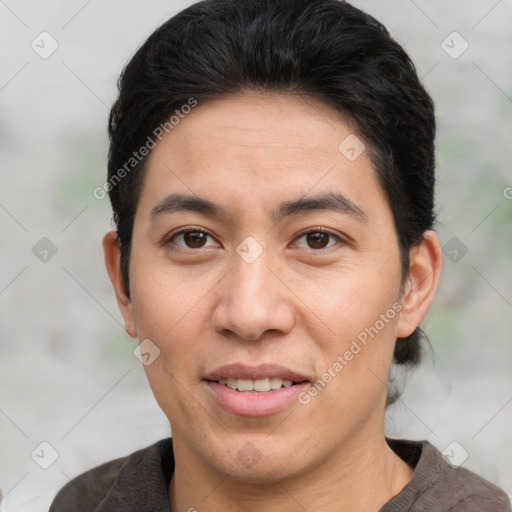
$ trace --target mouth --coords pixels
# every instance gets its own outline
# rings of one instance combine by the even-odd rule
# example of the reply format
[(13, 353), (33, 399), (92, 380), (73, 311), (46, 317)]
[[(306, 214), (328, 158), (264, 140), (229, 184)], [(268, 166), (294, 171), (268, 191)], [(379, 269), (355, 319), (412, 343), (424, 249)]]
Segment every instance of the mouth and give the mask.
[(312, 381), (304, 374), (279, 365), (267, 364), (256, 366), (250, 366), (242, 364), (234, 364), (221, 367), (208, 374), (203, 380), (207, 386), (208, 392), (215, 404), (230, 413), (240, 416), (268, 416), (279, 412), (297, 402), (297, 397)]

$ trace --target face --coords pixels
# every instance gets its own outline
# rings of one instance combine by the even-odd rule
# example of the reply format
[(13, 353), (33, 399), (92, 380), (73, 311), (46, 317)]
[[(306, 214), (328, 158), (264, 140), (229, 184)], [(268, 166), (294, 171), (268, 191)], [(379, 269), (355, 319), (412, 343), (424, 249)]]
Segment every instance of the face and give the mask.
[(347, 457), (358, 446), (382, 435), (388, 376), (396, 337), (409, 335), (416, 325), (406, 322), (402, 308), (400, 259), (392, 212), (366, 151), (357, 156), (362, 147), (348, 123), (335, 110), (316, 101), (278, 93), (247, 92), (198, 105), (150, 153), (135, 218), (130, 265), (130, 298), (118, 298), (129, 334), (148, 344), (151, 363), (144, 367), (155, 397), (170, 421), (177, 451), (198, 463), (242, 481), (262, 482), (305, 474), (342, 453)]

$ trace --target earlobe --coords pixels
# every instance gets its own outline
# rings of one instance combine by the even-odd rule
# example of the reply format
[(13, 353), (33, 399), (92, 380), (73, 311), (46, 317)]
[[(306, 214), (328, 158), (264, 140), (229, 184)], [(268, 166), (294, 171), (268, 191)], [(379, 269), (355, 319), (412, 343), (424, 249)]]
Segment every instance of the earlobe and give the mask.
[(438, 237), (434, 231), (428, 230), (424, 234), (420, 243), (411, 249), (410, 254), (409, 274), (402, 298), (402, 308), (398, 325), (397, 336), (403, 338), (412, 334), (425, 315), (435, 295), (442, 269), (442, 251)]
[(136, 338), (136, 332), (132, 308), (132, 303), (126, 288), (121, 270), (120, 255), (120, 247), (117, 235), (113, 230), (105, 234), (102, 242), (106, 269), (114, 289), (118, 306), (125, 322), (125, 329), (129, 336)]

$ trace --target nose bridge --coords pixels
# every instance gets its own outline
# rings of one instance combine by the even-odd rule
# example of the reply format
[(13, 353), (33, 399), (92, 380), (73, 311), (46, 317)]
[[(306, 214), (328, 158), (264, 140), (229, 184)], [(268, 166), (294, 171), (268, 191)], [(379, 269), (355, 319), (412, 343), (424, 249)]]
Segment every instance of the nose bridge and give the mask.
[(266, 301), (267, 305), (273, 294), (266, 296), (266, 292), (271, 291), (272, 285), (270, 282), (271, 273), (268, 268), (270, 263), (268, 253), (268, 251), (262, 251), (262, 253), (253, 259), (238, 255), (235, 259), (233, 277), (232, 290), (238, 301), (246, 302), (249, 301)]
[(284, 303), (285, 299), (281, 287), (283, 286), (270, 269), (272, 265), (271, 251), (265, 250), (255, 239), (247, 238), (238, 246), (233, 259), (233, 267), (226, 278), (223, 290), (223, 295), (214, 316), (216, 329), (221, 331), (227, 329), (233, 332), (240, 338), (251, 340), (259, 339), (266, 330), (278, 330), (282, 333), (287, 332), (293, 323), (293, 316), (288, 305)]

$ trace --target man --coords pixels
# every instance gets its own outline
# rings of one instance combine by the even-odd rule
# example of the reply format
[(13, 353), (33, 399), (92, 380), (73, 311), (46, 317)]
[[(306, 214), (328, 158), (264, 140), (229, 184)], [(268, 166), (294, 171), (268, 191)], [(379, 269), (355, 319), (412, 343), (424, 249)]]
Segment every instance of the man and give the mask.
[(378, 22), (345, 2), (334, 0), (205, 0), (171, 18), (151, 35), (125, 68), (110, 119), (109, 175), (103, 190), (109, 192), (117, 229), (104, 236), (105, 262), (129, 335), (140, 340), (148, 381), (172, 428), (172, 438), (87, 472), (66, 485), (53, 502), (51, 511), (224, 511), (253, 510), (286, 511), (511, 510), (506, 494), (468, 470), (451, 468), (430, 443), (386, 439), (383, 411), (394, 398), (387, 390), (392, 363), (413, 365), (419, 361), (421, 332), (418, 327), (435, 294), (441, 271), (442, 255), (434, 224), (434, 108), (407, 55)]

